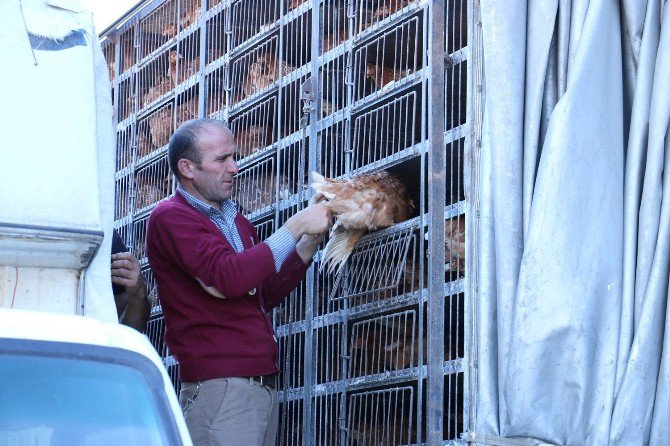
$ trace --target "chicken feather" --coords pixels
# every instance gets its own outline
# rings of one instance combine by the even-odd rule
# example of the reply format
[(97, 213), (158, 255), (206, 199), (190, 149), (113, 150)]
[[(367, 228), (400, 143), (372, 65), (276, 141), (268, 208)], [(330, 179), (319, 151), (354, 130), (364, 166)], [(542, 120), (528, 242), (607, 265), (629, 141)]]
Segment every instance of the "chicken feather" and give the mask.
[(333, 228), (330, 239), (324, 250), (321, 268), (327, 268), (329, 274), (341, 270), (352, 252), (355, 245), (366, 232), (384, 228), (408, 219), (414, 207), (414, 203), (408, 195), (404, 184), (396, 177), (385, 171), (361, 175), (348, 179), (334, 180), (312, 171), (312, 188), (325, 196), (327, 205), (337, 220)]

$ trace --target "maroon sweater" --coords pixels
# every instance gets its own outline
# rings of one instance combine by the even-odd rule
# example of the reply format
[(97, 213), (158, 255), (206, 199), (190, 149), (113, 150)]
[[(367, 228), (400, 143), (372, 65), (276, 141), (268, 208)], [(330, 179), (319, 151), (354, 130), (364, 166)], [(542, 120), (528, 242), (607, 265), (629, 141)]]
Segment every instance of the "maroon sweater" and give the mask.
[[(216, 378), (264, 375), (277, 372), (277, 345), (268, 311), (276, 306), (299, 284), (308, 268), (294, 250), (283, 264), (280, 272), (276, 274), (273, 255), (268, 245), (259, 241), (255, 227), (238, 212), (235, 222), (245, 249), (238, 254), (215, 224), (193, 207), (178, 193), (170, 198), (158, 204), (151, 214), (147, 229), (147, 255), (156, 279), (165, 321), (165, 341), (171, 352), (179, 362), (182, 382), (193, 382)], [(216, 287), (226, 298), (214, 297), (202, 289), (196, 277), (206, 285)]]

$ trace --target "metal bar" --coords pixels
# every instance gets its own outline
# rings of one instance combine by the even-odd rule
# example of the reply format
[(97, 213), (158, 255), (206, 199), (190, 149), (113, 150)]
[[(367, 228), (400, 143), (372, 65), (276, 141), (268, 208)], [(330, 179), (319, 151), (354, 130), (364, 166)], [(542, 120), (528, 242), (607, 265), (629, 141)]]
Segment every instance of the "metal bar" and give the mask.
[(470, 50), (467, 78), (468, 82), (466, 119), (470, 126), (470, 143), (466, 147), (465, 157), (467, 161), (465, 174), (466, 196), (466, 216), (471, 223), (466, 226), (466, 250), (467, 272), (466, 276), (465, 335), (465, 359), (469, 365), (464, 376), (464, 427), (466, 431), (473, 431), (475, 427), (477, 401), (476, 397), (478, 352), (476, 346), (476, 336), (477, 318), (476, 305), (478, 285), (478, 240), (477, 235), (479, 224), (480, 201), (478, 184), (479, 180), (480, 153), (483, 119), (483, 55), (480, 7), (480, 0), (467, 0), (468, 14), (468, 46)]
[[(428, 80), (428, 140), (430, 146), (428, 160), (428, 198), (430, 203), (428, 229), (430, 234), (443, 234), (445, 225), (444, 219), (445, 205), (446, 158), (444, 148), (445, 116), (445, 105), (444, 63), (445, 45), (443, 36), (445, 32), (445, 0), (434, 0), (430, 6), (429, 25), (428, 53), (430, 57), (428, 63), (430, 74)], [(436, 446), (442, 444), (443, 438), (444, 382), (443, 361), (445, 320), (444, 319), (444, 303), (443, 276), (445, 258), (444, 245), (440, 237), (432, 236), (428, 242), (428, 287), (429, 299), (427, 304), (428, 316), (428, 339), (427, 348), (428, 364), (426, 416), (426, 437), (428, 446)]]

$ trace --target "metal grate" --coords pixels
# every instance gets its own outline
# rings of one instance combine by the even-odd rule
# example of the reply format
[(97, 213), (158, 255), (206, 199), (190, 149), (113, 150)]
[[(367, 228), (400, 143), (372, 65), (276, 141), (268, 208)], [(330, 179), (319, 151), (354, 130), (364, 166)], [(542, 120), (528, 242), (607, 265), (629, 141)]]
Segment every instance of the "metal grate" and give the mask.
[[(264, 240), (308, 203), (308, 173), (313, 170), (335, 179), (386, 169), (402, 179), (417, 208), (413, 220), (367, 235), (359, 242), (340, 275), (319, 271), (322, 253), (318, 251), (304, 281), (272, 313), (280, 348), (280, 445), (352, 445), (432, 444), (437, 438), (426, 428), (441, 421), (430, 408), (442, 404), (442, 440), (457, 443), (469, 424), (469, 357), (472, 277), (466, 277), (465, 232), (471, 206), (464, 193), (472, 174), (477, 118), (468, 91), (480, 82), (478, 47), (468, 47), (474, 36), (468, 34), (468, 14), (478, 21), (471, 0), (446, 0), (443, 13), (444, 31), (432, 13), (440, 8), (436, 1), (385, 0), (160, 0), (143, 5), (104, 37), (103, 51), (112, 78), (117, 142), (114, 225), (139, 260), (153, 307), (148, 335), (160, 353), (177, 392), (180, 388), (178, 365), (163, 343), (163, 323), (154, 277), (145, 256), (146, 220), (153, 205), (175, 189), (166, 162), (167, 143), (175, 127), (200, 115), (228, 122), (237, 140), (240, 171), (236, 178), (233, 197)], [(444, 355), (427, 356), (426, 345), (436, 336), (444, 338)], [(444, 120), (434, 121), (441, 109), (433, 100), (435, 91), (444, 86)], [(429, 152), (436, 129), (444, 133), (444, 152)], [(427, 366), (442, 362), (444, 377), (427, 376)], [(443, 184), (433, 181), (442, 155), (446, 160)], [(444, 284), (441, 266), (434, 263), (444, 241)], [(444, 218), (444, 238), (431, 229)], [(428, 265), (438, 269), (437, 276), (427, 277)], [(445, 43), (444, 52), (436, 51), (436, 42)]]
[(280, 69), (280, 64), (278, 52), (278, 37), (275, 35), (267, 39), (260, 45), (232, 61), (227, 89), (232, 92), (232, 105), (271, 87), (278, 82), (281, 70), (284, 74), (293, 70), (282, 62)]
[(321, 167), (320, 172), (326, 176), (332, 178), (343, 176), (347, 171), (347, 155), (349, 151), (346, 150), (346, 135), (349, 124), (343, 120), (333, 125), (324, 129), (319, 133), (318, 137)]
[(198, 118), (199, 114), (198, 112), (199, 96), (197, 88), (192, 88), (177, 96), (176, 101), (176, 129), (184, 122), (193, 119)]
[(114, 216), (115, 220), (119, 220), (130, 215), (132, 208), (132, 204), (131, 200), (133, 192), (132, 185), (132, 174), (129, 173), (115, 180), (115, 199)]
[(164, 342), (164, 338), (165, 322), (164, 316), (161, 315), (150, 319), (147, 324), (147, 328), (145, 333), (156, 350), (161, 358), (165, 358), (167, 355), (167, 348)]
[(352, 378), (395, 371), (418, 366), (421, 352), (425, 343), (419, 334), (416, 310), (407, 310), (399, 313), (356, 322), (352, 326), (349, 353), (351, 359), (348, 376)]
[[(200, 69), (200, 33), (197, 31), (190, 34), (185, 38), (178, 41), (177, 50), (175, 55), (176, 59), (176, 79), (175, 86), (192, 79), (191, 78), (199, 73)], [(172, 62), (173, 53), (171, 52), (170, 57)]]
[[(155, 150), (166, 146), (173, 131), (173, 106), (171, 102), (154, 111), (149, 115), (138, 122), (138, 152), (145, 156)], [(148, 133), (149, 141), (145, 139), (147, 135), (147, 129)], [(140, 151), (140, 142), (143, 149)], [(151, 149), (145, 153), (146, 148)]]
[(414, 90), (396, 97), (380, 106), (365, 111), (354, 117), (354, 125), (352, 149), (353, 153), (353, 169), (355, 170), (382, 160), (389, 161), (389, 158), (416, 144), (421, 140), (422, 118), (419, 100), (421, 92)]
[(106, 38), (101, 44), (103, 55), (106, 61), (108, 69), (109, 79), (113, 83), (116, 76), (116, 72), (115, 53), (116, 47), (115, 43)]
[(177, 0), (167, 0), (141, 20), (139, 25), (141, 38), (140, 49), (140, 55), (141, 59), (145, 59), (168, 42), (175, 38), (178, 32), (177, 8), (178, 4)]
[(411, 227), (382, 236), (374, 236), (360, 242), (350, 257), (348, 269), (343, 272), (338, 279), (341, 284), (341, 293), (331, 298), (338, 299), (348, 298), (351, 306), (356, 306), (379, 302), (392, 296), (398, 296), (414, 288), (415, 279), (414, 256), (407, 256), (416, 244), (416, 236)]
[(131, 245), (132, 231), (132, 223), (125, 224), (121, 224), (115, 223), (114, 226), (115, 229), (121, 237), (126, 247), (133, 246)]
[(314, 361), (314, 380), (315, 384), (322, 384), (340, 381), (343, 377), (342, 366), (343, 344), (343, 332), (341, 324), (336, 324), (319, 328), (314, 331), (313, 339), (315, 360)]
[(254, 225), (258, 234), (260, 241), (264, 241), (267, 238), (274, 233), (274, 219), (270, 219), (265, 221), (259, 222)]
[(247, 41), (251, 40), (255, 35), (269, 31), (279, 19), (279, 3), (275, 1), (271, 2), (260, 0), (241, 0), (233, 2), (229, 10), (230, 14), (227, 23), (227, 31), (230, 36), (231, 50), (243, 44)]
[(278, 383), (278, 388), (283, 390), (298, 388), (304, 386), (304, 376), (303, 372), (304, 368), (305, 334), (304, 332), (293, 333), (278, 338), (279, 350), (279, 359), (281, 371), (280, 379)]
[(122, 32), (119, 40), (120, 52), (120, 73), (124, 73), (136, 64), (137, 57), (136, 53), (135, 34), (136, 30), (134, 26), (130, 26)]
[(122, 121), (134, 114), (137, 109), (135, 86), (135, 76), (133, 75), (120, 82), (119, 87), (119, 106), (117, 110), (118, 116), (118, 121)]
[(321, 100), (318, 109), (320, 119), (339, 111), (346, 105), (347, 94), (346, 85), (345, 59), (341, 57), (328, 62), (322, 66), (319, 73), (320, 79)]
[(155, 161), (139, 169), (135, 175), (135, 208), (137, 213), (141, 213), (152, 207), (159, 201), (167, 197), (172, 191), (172, 177), (168, 165), (167, 156), (163, 156)]
[(267, 208), (275, 204), (276, 179), (275, 162), (274, 158), (269, 158), (244, 170), (239, 172), (235, 179), (234, 184), (233, 198), (242, 209), (244, 214), (250, 215)]
[(393, 445), (413, 443), (416, 439), (412, 409), (414, 401), (414, 389), (409, 386), (357, 393), (349, 395), (347, 415), (347, 428), (349, 433), (347, 445)]
[(228, 35), (225, 28), (225, 9), (218, 12), (211, 18), (207, 20), (206, 45), (207, 64), (211, 64), (221, 58), (227, 51)]
[(304, 444), (303, 433), (303, 401), (298, 399), (289, 401), (280, 402), (279, 413), (279, 417), (280, 427), (278, 431), (278, 445), (289, 446), (300, 446)]
[(312, 420), (315, 433), (315, 444), (321, 446), (338, 446), (342, 444), (344, 428), (341, 424), (342, 420), (341, 412), (342, 398), (342, 394), (334, 394), (315, 398), (313, 403), (314, 411)]
[(396, 87), (399, 82), (423, 67), (421, 57), (422, 43), (420, 33), (420, 16), (415, 16), (387, 31), (355, 50), (354, 59), (354, 76), (356, 100), (373, 93), (378, 95)]
[(132, 140), (133, 135), (134, 125), (130, 125), (122, 130), (117, 131), (116, 138), (116, 171), (120, 171), (126, 169), (133, 163), (134, 159)]
[[(157, 283), (153, 271), (149, 268), (142, 269), (142, 273), (146, 288), (147, 296), (150, 302), (152, 310), (151, 309), (152, 314), (156, 313), (160, 311), (160, 303), (158, 294)], [(162, 336), (162, 331), (159, 335)]]
[(305, 319), (305, 297), (306, 291), (304, 281), (294, 290), (290, 294), (275, 311), (275, 326), (280, 326), (303, 320)]
[(145, 216), (134, 221), (133, 226), (133, 232), (134, 236), (133, 239), (132, 252), (135, 257), (139, 260), (141, 265), (147, 265), (146, 250), (146, 229), (148, 218), (148, 216)]
[(275, 132), (276, 124), (276, 106), (277, 100), (276, 96), (271, 96), (249, 109), (230, 119), (230, 126), (231, 130), (235, 136), (239, 158), (244, 162), (244, 158), (254, 155), (263, 149), (274, 144), (276, 140)]
[(171, 49), (162, 53), (141, 68), (138, 74), (138, 82), (141, 94), (141, 99), (140, 108), (146, 108), (165, 98), (176, 84), (179, 56), (176, 49)]
[(347, 40), (348, 32), (347, 3), (343, 0), (325, 0), (320, 3), (320, 30), (319, 34), (322, 38), (321, 53), (324, 54), (342, 44)]
[(221, 67), (206, 76), (206, 113), (209, 118), (219, 118), (221, 114), (227, 105), (225, 82), (225, 75), (226, 71), (225, 67)]

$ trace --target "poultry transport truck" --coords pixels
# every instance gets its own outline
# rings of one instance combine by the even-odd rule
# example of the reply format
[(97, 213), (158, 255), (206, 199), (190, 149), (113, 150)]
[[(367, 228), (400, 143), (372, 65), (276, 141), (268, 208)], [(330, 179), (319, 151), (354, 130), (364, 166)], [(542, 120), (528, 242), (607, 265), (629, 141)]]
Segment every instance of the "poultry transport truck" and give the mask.
[(109, 76), (90, 14), (75, 1), (63, 0), (3, 0), (0, 30), (0, 105), (4, 170), (0, 178), (0, 441), (0, 445), (93, 445), (110, 444), (139, 445), (192, 444), (172, 384), (157, 353), (144, 334), (118, 324), (111, 284), (110, 258), (113, 214), (114, 139)]

